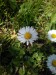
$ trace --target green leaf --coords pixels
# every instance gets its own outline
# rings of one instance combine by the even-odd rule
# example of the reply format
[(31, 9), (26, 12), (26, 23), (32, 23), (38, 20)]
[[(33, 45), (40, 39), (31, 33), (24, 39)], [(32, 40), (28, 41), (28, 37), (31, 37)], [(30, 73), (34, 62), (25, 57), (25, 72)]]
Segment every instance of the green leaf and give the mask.
[(52, 15), (51, 19), (51, 23), (55, 23), (56, 21), (56, 13)]
[(23, 64), (23, 68), (22, 66), (19, 70), (19, 75), (25, 75), (25, 68)]
[(15, 10), (17, 6), (16, 0), (10, 0), (9, 2), (12, 9)]

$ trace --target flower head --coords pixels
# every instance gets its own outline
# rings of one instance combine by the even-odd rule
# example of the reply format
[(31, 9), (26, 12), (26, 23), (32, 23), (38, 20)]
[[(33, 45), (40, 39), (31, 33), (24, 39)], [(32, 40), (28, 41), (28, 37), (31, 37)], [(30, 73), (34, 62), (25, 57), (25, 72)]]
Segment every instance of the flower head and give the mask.
[(48, 39), (54, 42), (56, 42), (56, 30), (50, 30), (48, 33)]
[(29, 42), (31, 44), (36, 40), (38, 39), (38, 35), (37, 37), (38, 34), (34, 28), (32, 27), (27, 26), (22, 28), (21, 28), (18, 33), (18, 37), (17, 37), (20, 42), (25, 43), (26, 41), (27, 45), (29, 45)]
[(53, 74), (56, 74), (56, 55), (54, 53), (52, 56), (51, 54), (48, 58), (47, 62), (47, 66)]

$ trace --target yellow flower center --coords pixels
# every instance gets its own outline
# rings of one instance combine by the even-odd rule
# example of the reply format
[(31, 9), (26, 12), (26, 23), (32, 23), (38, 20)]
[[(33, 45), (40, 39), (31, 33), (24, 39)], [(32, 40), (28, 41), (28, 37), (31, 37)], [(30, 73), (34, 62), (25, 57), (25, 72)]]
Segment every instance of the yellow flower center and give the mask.
[(31, 33), (27, 32), (24, 34), (25, 39), (30, 39), (32, 37)]
[(52, 34), (51, 36), (52, 38), (56, 38), (56, 34)]
[(53, 66), (56, 67), (56, 60), (53, 60), (52, 63)]

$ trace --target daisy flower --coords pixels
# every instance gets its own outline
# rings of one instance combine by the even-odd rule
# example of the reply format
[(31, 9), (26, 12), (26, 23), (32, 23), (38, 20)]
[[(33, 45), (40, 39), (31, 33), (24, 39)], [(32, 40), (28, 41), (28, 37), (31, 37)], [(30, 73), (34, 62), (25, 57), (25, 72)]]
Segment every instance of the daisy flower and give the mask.
[(20, 42), (25, 43), (26, 41), (27, 45), (29, 45), (29, 42), (31, 44), (36, 40), (38, 39), (38, 35), (37, 37), (38, 34), (34, 28), (32, 27), (27, 26), (22, 28), (18, 31), (18, 37), (17, 37)]
[(56, 42), (56, 30), (52, 30), (48, 31), (48, 39), (54, 42)]
[(52, 73), (52, 74), (56, 74), (56, 55), (54, 54), (53, 54), (49, 56), (47, 62), (47, 66), (50, 70)]

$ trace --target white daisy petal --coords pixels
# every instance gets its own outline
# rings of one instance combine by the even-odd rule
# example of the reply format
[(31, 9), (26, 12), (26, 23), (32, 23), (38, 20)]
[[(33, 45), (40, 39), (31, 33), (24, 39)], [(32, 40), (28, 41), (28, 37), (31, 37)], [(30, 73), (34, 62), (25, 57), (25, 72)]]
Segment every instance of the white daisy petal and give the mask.
[(56, 74), (56, 55), (54, 54), (52, 55), (50, 55), (47, 60), (47, 66), (53, 74)]
[(30, 30), (33, 31), (34, 30), (35, 32), (35, 30), (32, 26)]
[(24, 26), (23, 28), (19, 30), (19, 33), (24, 34), (26, 30)]
[(29, 41), (25, 42), (28, 44), (26, 45), (29, 45)]
[(38, 36), (38, 34), (34, 28), (33, 27), (25, 26), (27, 27), (23, 27), (23, 28), (19, 30), (18, 35), (18, 37), (17, 37), (19, 41), (22, 41), (20, 42), (25, 43), (26, 42), (28, 46), (30, 42), (31, 45), (35, 40), (39, 39), (38, 38), (37, 34)]
[(30, 31), (30, 27), (29, 26), (27, 27), (26, 25), (26, 32), (29, 32)]
[(17, 38), (23, 43), (25, 43), (27, 41), (23, 38)]

